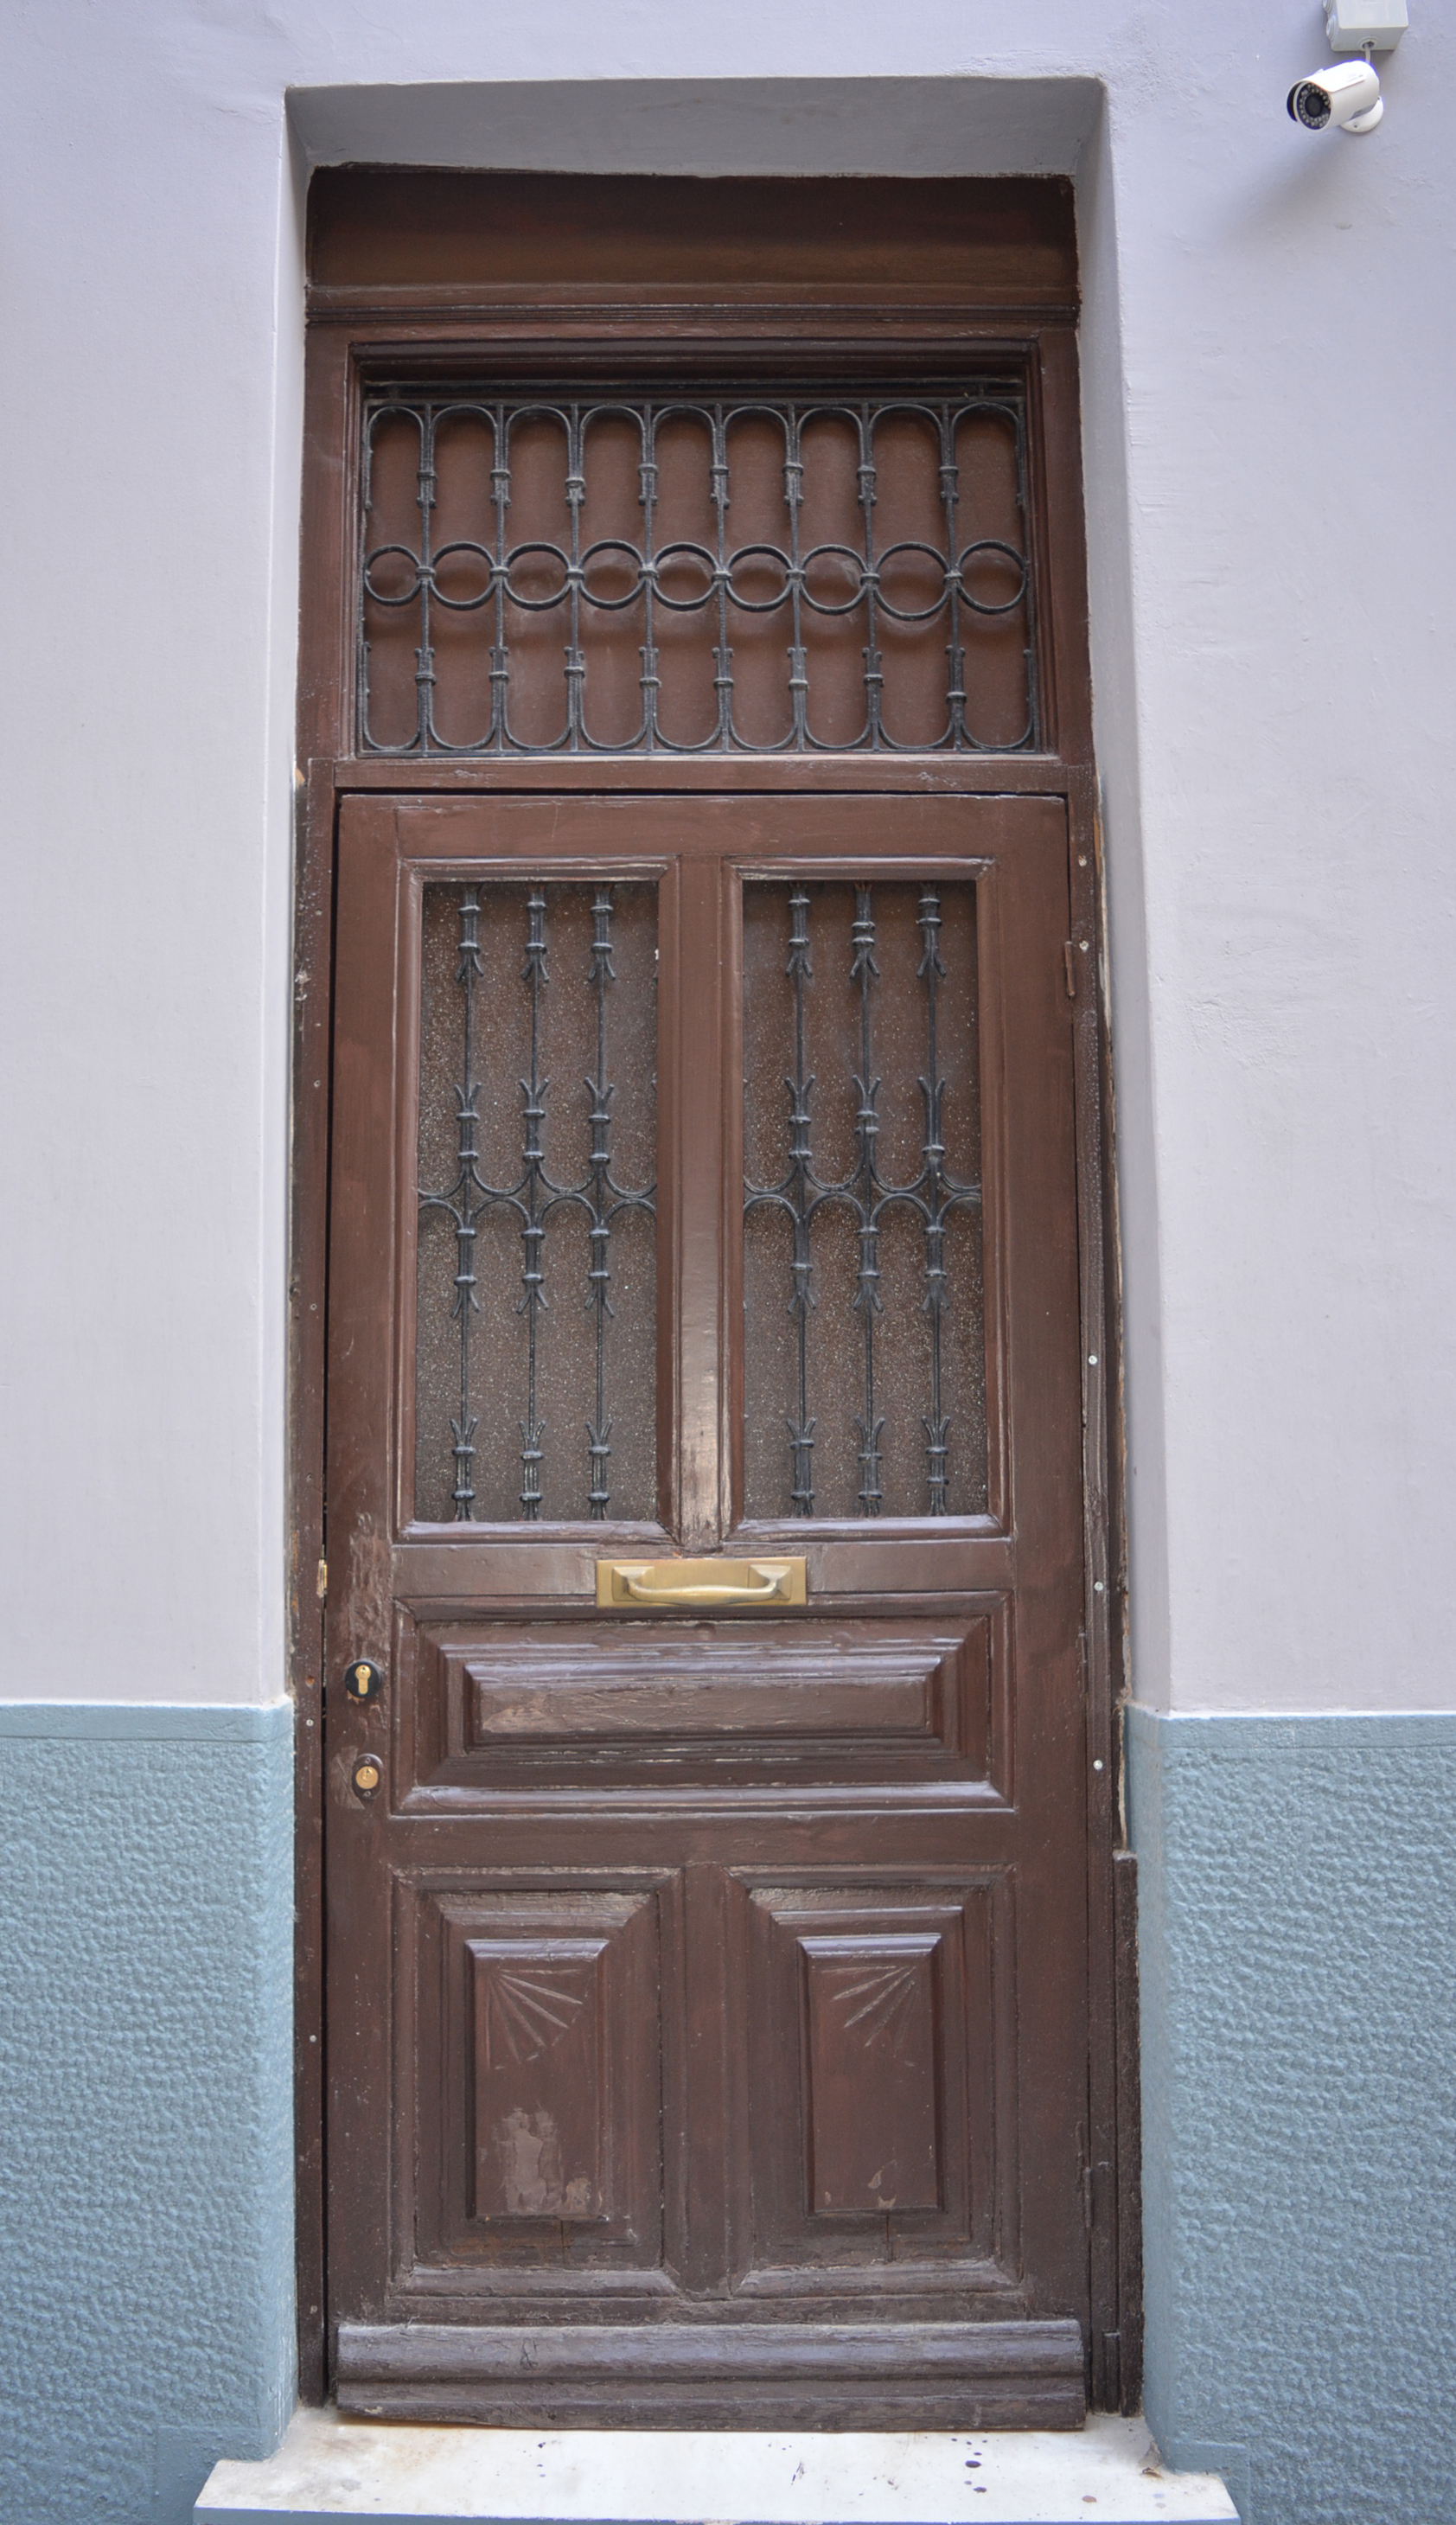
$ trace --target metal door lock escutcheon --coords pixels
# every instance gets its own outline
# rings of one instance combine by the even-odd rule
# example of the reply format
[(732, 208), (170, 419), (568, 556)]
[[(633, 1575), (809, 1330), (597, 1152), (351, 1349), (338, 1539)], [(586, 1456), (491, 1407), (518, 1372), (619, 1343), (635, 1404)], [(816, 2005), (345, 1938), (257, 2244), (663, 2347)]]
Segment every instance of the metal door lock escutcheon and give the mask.
[(352, 1785), (356, 1795), (364, 1802), (369, 1802), (377, 1794), (382, 1782), (382, 1767), (378, 1758), (370, 1755), (362, 1755), (355, 1762), (352, 1774)]
[(376, 1664), (366, 1659), (350, 1661), (344, 1670), (344, 1688), (350, 1699), (358, 1703), (366, 1704), (378, 1698), (383, 1692), (385, 1679), (382, 1669)]

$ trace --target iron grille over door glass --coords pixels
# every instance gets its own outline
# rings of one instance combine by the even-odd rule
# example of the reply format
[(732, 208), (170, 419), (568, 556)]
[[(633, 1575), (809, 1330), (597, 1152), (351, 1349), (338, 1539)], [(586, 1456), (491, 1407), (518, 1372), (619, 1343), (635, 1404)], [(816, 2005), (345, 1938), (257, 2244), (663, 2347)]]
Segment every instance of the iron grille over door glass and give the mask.
[(364, 752), (413, 755), (859, 750), (1016, 751), (1039, 744), (1024, 401), (1014, 386), (983, 382), (930, 395), (570, 401), (382, 396), (366, 408), (359, 647), (360, 743)]
[(975, 888), (971, 882), (846, 884), (763, 880), (745, 885), (745, 1508), (750, 1518), (974, 1514), (988, 1506), (980, 1169), (980, 1115)]
[(425, 886), (422, 922), (414, 1441), (416, 1517), (429, 1521), (650, 1518), (655, 1514), (655, 887), (648, 883), (484, 882)]

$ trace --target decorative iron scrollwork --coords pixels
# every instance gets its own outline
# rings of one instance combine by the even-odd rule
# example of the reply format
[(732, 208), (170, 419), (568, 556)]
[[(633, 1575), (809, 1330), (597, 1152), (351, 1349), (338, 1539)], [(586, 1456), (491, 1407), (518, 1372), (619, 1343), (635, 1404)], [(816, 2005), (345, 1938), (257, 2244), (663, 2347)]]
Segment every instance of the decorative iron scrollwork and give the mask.
[(608, 1003), (615, 976), (612, 959), (613, 888), (599, 885), (592, 901), (593, 934), (586, 978), (596, 1002), (596, 1069), (584, 1083), (590, 1102), (591, 1149), (587, 1176), (574, 1186), (558, 1183), (549, 1171), (545, 1139), (550, 1079), (542, 1073), (542, 1003), (549, 984), (549, 890), (536, 883), (527, 889), (521, 977), (529, 1002), (529, 1074), (520, 1080), (522, 1131), (520, 1172), (510, 1185), (491, 1184), (482, 1173), (478, 1144), (482, 1086), (477, 1054), (477, 998), (486, 977), (480, 935), (483, 889), (471, 884), (460, 889), (457, 981), (461, 1012), (461, 1066), (455, 1094), (458, 1140), (457, 1175), (450, 1188), (419, 1191), (420, 1211), (442, 1213), (452, 1224), (456, 1248), (454, 1318), (459, 1341), (459, 1411), (450, 1418), (454, 1466), (453, 1509), (457, 1521), (472, 1521), (476, 1512), (475, 1458), (478, 1426), (472, 1357), (472, 1318), (479, 1313), (474, 1257), (480, 1220), (494, 1210), (518, 1219), (521, 1254), (518, 1314), (524, 1318), (524, 1414), (519, 1421), (520, 1516), (531, 1523), (541, 1519), (547, 1425), (538, 1409), (539, 1325), (548, 1306), (546, 1258), (551, 1221), (564, 1211), (584, 1212), (587, 1219), (587, 1310), (595, 1317), (595, 1411), (587, 1425), (587, 1513), (594, 1522), (606, 1519), (610, 1502), (611, 1421), (607, 1406), (607, 1326), (610, 1316), (611, 1238), (616, 1221), (630, 1212), (655, 1213), (655, 1186), (636, 1190), (615, 1181), (610, 1143), (612, 1083), (608, 1075)]
[[(702, 400), (687, 396), (592, 402), (382, 394), (365, 411), (364, 552), (359, 596), (359, 742), (364, 752), (399, 755), (1024, 750), (1039, 744), (1031, 563), (1025, 541), (1027, 439), (1024, 398), (1014, 385), (987, 382), (945, 394)], [(882, 435), (890, 422), (910, 422), (933, 437), (942, 534), (877, 538)], [(944, 722), (939, 731), (905, 740), (887, 725), (885, 632), (945, 620)], [(1024, 624), (1025, 723), (1010, 736), (978, 732), (974, 704), (973, 626), (1019, 614)], [(713, 706), (707, 732), (687, 736), (664, 723), (660, 642), (664, 619), (696, 616), (710, 622)], [(561, 725), (540, 742), (512, 723), (517, 677), (511, 623), (551, 613), (562, 618)], [(830, 737), (814, 728), (810, 626), (858, 618), (863, 718), (857, 733)], [(994, 422), (1008, 436), (1019, 536), (962, 533), (965, 423)], [(749, 421), (778, 431), (785, 538), (733, 541), (735, 429)], [(783, 618), (782, 729), (764, 740), (744, 734), (737, 706), (733, 633), (762, 616)], [(616, 738), (594, 729), (590, 706), (593, 632), (637, 608), (639, 724)], [(640, 533), (590, 535), (586, 525), (593, 434), (609, 422), (635, 433)], [(560, 434), (558, 489), (567, 514), (566, 539), (509, 533), (520, 432), (544, 426)], [(485, 533), (437, 535), (442, 435), (465, 427), (483, 432), (491, 452), (479, 494), (495, 515)], [(702, 433), (712, 534), (660, 538), (662, 433), (685, 424)], [(414, 725), (401, 738), (380, 735), (371, 704), (370, 624), (407, 616), (414, 633)], [(852, 433), (857, 540), (806, 538), (804, 514), (823, 424)], [(382, 430), (404, 426), (417, 433), (413, 539), (371, 540), (373, 462)], [(436, 700), (442, 624), (482, 618), (479, 724), (463, 735), (441, 729)]]
[(745, 1183), (745, 1217), (756, 1211), (779, 1212), (793, 1223), (788, 1305), (797, 1335), (797, 1402), (787, 1421), (792, 1514), (808, 1518), (815, 1513), (813, 1456), (818, 1419), (810, 1410), (808, 1317), (815, 1306), (813, 1234), (817, 1219), (832, 1208), (849, 1213), (858, 1244), (852, 1307), (859, 1322), (860, 1389), (852, 1423), (858, 1440), (858, 1513), (869, 1518), (882, 1513), (885, 1414), (877, 1389), (877, 1330), (883, 1312), (879, 1239), (893, 1212), (909, 1212), (920, 1223), (923, 1251), (922, 1311), (929, 1319), (929, 1389), (923, 1413), (925, 1507), (931, 1516), (948, 1513), (951, 1421), (943, 1400), (943, 1327), (947, 1301), (946, 1225), (956, 1211), (981, 1211), (981, 1187), (946, 1171), (943, 1110), (946, 1091), (938, 1042), (939, 991), (946, 976), (941, 952), (942, 897), (934, 883), (919, 888), (916, 924), (922, 945), (917, 976), (923, 992), (925, 1068), (918, 1081), (923, 1108), (922, 1165), (912, 1181), (886, 1182), (878, 1162), (880, 1077), (876, 1071), (875, 1021), (880, 975), (874, 887), (856, 885), (849, 926), (848, 979), (857, 989), (858, 1041), (853, 1126), (854, 1163), (842, 1177), (823, 1179), (814, 1168), (811, 1106), (816, 1080), (807, 1067), (807, 997), (814, 974), (809, 927), (811, 896), (801, 883), (789, 890), (786, 971), (793, 989), (795, 1067), (784, 1083), (789, 1102), (787, 1169), (775, 1185)]

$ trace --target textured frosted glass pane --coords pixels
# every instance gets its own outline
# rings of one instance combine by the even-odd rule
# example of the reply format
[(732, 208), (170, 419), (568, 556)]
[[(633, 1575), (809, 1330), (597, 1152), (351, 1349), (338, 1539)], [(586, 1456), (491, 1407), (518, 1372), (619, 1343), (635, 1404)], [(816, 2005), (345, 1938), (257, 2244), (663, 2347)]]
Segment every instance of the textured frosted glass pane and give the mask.
[(755, 882), (745, 887), (745, 1290), (746, 1511), (749, 1517), (963, 1514), (985, 1510), (987, 1492), (975, 891), (970, 883), (816, 884), (791, 880)]
[(415, 1516), (430, 1520), (641, 1518), (655, 1515), (655, 888), (648, 884), (479, 883), (427, 886), (422, 920), (415, 1429)]

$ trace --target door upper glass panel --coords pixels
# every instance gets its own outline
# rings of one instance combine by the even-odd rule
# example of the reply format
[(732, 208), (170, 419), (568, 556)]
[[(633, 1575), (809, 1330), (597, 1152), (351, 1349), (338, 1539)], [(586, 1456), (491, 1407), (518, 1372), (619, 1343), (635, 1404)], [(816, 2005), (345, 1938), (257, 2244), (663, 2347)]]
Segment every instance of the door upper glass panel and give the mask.
[(752, 881), (744, 887), (745, 1114), (745, 1513), (752, 1520), (984, 1513), (988, 1490), (975, 884), (968, 882), (818, 883), (790, 879)]
[(366, 408), (359, 608), (361, 750), (404, 755), (1022, 750), (1040, 742), (1028, 532), (1025, 395), (1008, 382), (983, 380), (925, 396), (672, 397), (590, 401), (414, 396), (394, 388)]
[(425, 886), (421, 929), (414, 1424), (415, 1517), (428, 1522), (650, 1519), (655, 1514), (656, 886), (644, 882), (481, 881)]

